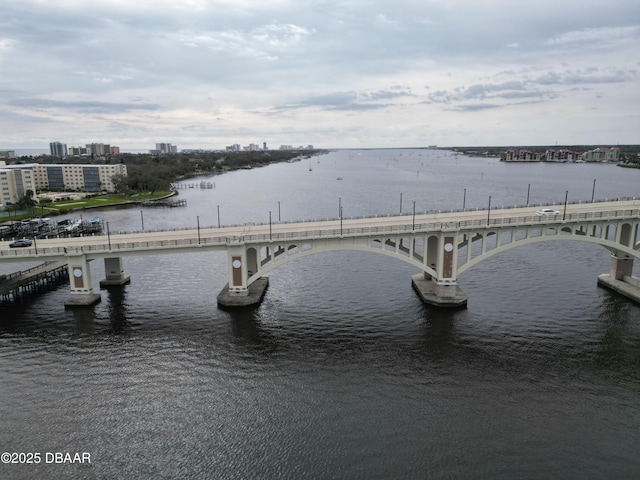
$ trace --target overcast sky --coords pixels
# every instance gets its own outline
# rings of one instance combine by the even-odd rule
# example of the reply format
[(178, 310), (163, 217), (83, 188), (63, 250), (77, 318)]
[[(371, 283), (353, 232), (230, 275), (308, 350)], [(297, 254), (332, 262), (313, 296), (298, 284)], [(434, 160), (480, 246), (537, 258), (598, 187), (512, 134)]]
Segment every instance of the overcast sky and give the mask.
[(498, 145), (598, 144), (607, 145), (640, 143), (640, 0), (35, 0), (0, 0), (0, 148), (47, 148), (50, 141), (60, 141), (72, 147), (98, 141), (120, 146), (123, 151), (145, 150), (167, 141), (181, 148), (222, 148), (229, 144), (267, 143), (269, 147), (312, 144), (318, 148)]

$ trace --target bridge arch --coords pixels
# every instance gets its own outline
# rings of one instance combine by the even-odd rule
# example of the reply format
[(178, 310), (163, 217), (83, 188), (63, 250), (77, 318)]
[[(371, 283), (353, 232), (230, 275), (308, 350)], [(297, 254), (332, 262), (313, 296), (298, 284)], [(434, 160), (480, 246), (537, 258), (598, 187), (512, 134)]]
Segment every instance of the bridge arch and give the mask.
[[(599, 245), (607, 249), (612, 253), (625, 254), (636, 259), (640, 259), (640, 241), (634, 245), (630, 246), (623, 245), (612, 240), (592, 237), (581, 234), (572, 233), (568, 227), (564, 227), (560, 229), (560, 233), (555, 235), (543, 235), (535, 236), (501, 245), (494, 248), (472, 258), (468, 261), (460, 265), (457, 270), (458, 275), (462, 273), (484, 260), (494, 255), (517, 247), (522, 246), (549, 241), (556, 241), (560, 240), (585, 242)], [(571, 235), (562, 234), (563, 231)]]
[[(410, 248), (410, 242), (424, 250), (424, 238), (407, 236), (384, 238), (379, 237), (371, 239), (366, 243), (351, 243), (336, 241), (318, 245), (311, 241), (271, 244), (247, 248), (247, 253), (249, 276), (247, 283), (249, 285), (276, 268), (292, 261), (312, 255), (333, 251), (358, 251), (382, 255), (396, 259), (415, 267), (431, 275), (437, 275), (434, 263), (431, 267), (424, 263), (422, 254), (416, 253), (414, 249)], [(249, 250), (260, 253), (255, 264), (251, 264)]]

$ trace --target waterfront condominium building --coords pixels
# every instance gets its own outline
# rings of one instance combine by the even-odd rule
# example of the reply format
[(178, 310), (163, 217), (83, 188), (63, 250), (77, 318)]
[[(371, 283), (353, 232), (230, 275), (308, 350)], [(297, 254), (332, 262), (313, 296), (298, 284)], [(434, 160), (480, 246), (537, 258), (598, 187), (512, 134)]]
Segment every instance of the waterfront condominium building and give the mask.
[(0, 161), (0, 204), (15, 203), (24, 196), (27, 190), (31, 190), (35, 195), (40, 190), (98, 192), (103, 191), (112, 192), (116, 190), (113, 180), (116, 175), (127, 175), (126, 164), (107, 164), (103, 165), (87, 164), (83, 165), (65, 164), (22, 164), (6, 166)]
[(55, 142), (51, 142), (50, 145), (50, 150), (51, 156), (59, 158), (65, 158), (67, 155), (67, 145), (57, 141)]

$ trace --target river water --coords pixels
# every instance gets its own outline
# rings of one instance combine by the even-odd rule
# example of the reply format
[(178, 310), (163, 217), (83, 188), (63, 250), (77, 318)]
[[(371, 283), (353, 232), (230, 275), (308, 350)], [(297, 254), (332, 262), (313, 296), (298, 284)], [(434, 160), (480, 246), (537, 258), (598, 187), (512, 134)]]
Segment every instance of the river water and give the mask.
[[(0, 464), (0, 479), (62, 478), (178, 478), (255, 479), (276, 478), (585, 479), (640, 478), (640, 306), (596, 285), (597, 274), (609, 272), (609, 252), (596, 245), (566, 240), (518, 247), (485, 260), (459, 277), (460, 286), (469, 298), (467, 310), (443, 311), (423, 305), (411, 288), (412, 267), (385, 256), (361, 252), (334, 252), (309, 256), (274, 269), (263, 304), (248, 312), (219, 311), (215, 298), (226, 282), (227, 262), (224, 252), (124, 258), (124, 266), (132, 282), (120, 290), (100, 291), (97, 286), (104, 273), (102, 262), (94, 262), (91, 275), (102, 302), (85, 310), (65, 310), (66, 285), (25, 304), (0, 310), (0, 449), (4, 452), (39, 452), (40, 464)], [(465, 157), (434, 150), (343, 150), (305, 160), (203, 178), (216, 188), (179, 190), (189, 205), (171, 209), (110, 209), (98, 212), (113, 232), (218, 225), (245, 223), (292, 220), (336, 217), (341, 204), (344, 216), (397, 213), (415, 210), (486, 207), (490, 195), (493, 206), (546, 202), (590, 201), (595, 188), (596, 199), (639, 195), (640, 171), (599, 164), (506, 164), (494, 159)], [(91, 464), (55, 464), (46, 452), (90, 453)], [(19, 267), (2, 265), (4, 273)]]

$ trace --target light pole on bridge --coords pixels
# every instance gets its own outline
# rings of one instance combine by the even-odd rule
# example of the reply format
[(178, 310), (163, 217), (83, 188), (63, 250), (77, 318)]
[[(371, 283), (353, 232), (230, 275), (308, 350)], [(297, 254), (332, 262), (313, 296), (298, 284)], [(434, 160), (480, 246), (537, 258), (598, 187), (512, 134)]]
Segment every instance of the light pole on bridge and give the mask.
[(462, 210), (465, 211), (466, 203), (466, 188), (464, 188), (463, 193), (463, 203)]
[(489, 197), (488, 207), (487, 218), (487, 224), (488, 226), (490, 222), (490, 218), (491, 200), (491, 194)]
[(109, 226), (109, 222), (106, 222), (107, 235), (108, 239), (108, 246), (109, 250), (111, 250), (110, 235)]
[(527, 197), (526, 204), (527, 208), (529, 206), (530, 192), (530, 186), (532, 185), (528, 184)]
[(399, 213), (402, 214), (402, 209), (403, 197), (403, 193), (400, 193), (400, 204)]
[(416, 203), (417, 202), (413, 201), (413, 206), (412, 223), (412, 230), (415, 230), (415, 209)]
[(269, 235), (271, 241), (272, 239), (272, 213), (273, 212), (269, 211)]
[(595, 202), (594, 201), (595, 191), (596, 183), (596, 179), (594, 179), (593, 182), (592, 196), (591, 203)]
[(199, 216), (197, 216), (197, 222), (198, 240), (198, 244), (202, 243), (201, 242), (200, 233), (200, 229)]
[(564, 210), (563, 213), (563, 220), (565, 220), (566, 215), (566, 211), (568, 195), (568, 189), (565, 194)]
[(217, 216), (218, 224), (218, 228), (220, 228), (220, 207), (221, 206), (217, 205)]

